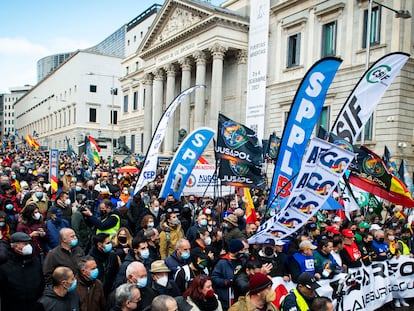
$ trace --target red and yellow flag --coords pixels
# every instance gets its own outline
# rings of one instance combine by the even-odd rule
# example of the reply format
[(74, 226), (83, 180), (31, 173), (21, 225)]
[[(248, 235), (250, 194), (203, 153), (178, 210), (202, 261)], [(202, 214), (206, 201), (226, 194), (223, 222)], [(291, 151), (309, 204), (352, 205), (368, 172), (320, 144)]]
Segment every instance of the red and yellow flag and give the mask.
[(34, 147), (37, 151), (38, 150), (40, 145), (39, 144), (32, 136), (28, 134), (29, 135), (26, 135), (25, 139), (27, 143), (30, 147)]
[(253, 223), (257, 221), (257, 217), (254, 205), (249, 189), (245, 187), (244, 190), (244, 199), (246, 214), (246, 223)]

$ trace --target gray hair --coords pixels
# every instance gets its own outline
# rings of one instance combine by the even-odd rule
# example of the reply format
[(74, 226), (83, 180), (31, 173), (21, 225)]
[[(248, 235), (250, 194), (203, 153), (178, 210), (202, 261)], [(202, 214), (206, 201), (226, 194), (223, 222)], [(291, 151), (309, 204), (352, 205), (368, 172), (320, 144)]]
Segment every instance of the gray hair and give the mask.
[(190, 243), (189, 242), (187, 239), (181, 238), (183, 239), (179, 239), (176, 244), (176, 249), (177, 249), (181, 248), (184, 243), (186, 242)]
[(116, 306), (122, 308), (123, 304), (128, 300), (132, 301), (134, 298), (133, 288), (139, 289), (138, 288), (136, 284), (127, 283), (121, 285), (116, 289), (115, 296), (115, 302)]
[(137, 261), (132, 261), (127, 267), (125, 273), (125, 274), (128, 279), (128, 275), (130, 275), (134, 272), (140, 269), (145, 269), (145, 267), (142, 263)]
[(80, 258), (80, 260), (78, 262), (78, 269), (81, 270), (85, 269), (86, 267), (87, 262), (90, 261), (94, 261), (95, 263), (95, 258), (89, 255), (87, 255), (85, 256)]
[(151, 311), (163, 311), (167, 310), (167, 301), (174, 301), (176, 300), (172, 297), (167, 295), (160, 295), (156, 297), (155, 297), (151, 305)]

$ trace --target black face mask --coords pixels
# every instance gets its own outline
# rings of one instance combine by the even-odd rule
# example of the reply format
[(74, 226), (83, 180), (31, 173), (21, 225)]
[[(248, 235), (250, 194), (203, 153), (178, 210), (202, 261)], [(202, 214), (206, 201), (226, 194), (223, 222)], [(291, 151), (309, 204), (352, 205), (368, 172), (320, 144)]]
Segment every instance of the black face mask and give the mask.
[(88, 188), (91, 192), (94, 188), (93, 186), (88, 186)]
[(126, 244), (127, 242), (127, 237), (118, 237), (118, 241), (122, 244)]
[(274, 252), (272, 247), (265, 247), (264, 252), (266, 256), (272, 256)]
[(368, 246), (372, 246), (373, 242), (371, 241), (367, 241), (366, 244)]
[(380, 238), (376, 240), (380, 243), (384, 243), (385, 238), (384, 240), (384, 238)]

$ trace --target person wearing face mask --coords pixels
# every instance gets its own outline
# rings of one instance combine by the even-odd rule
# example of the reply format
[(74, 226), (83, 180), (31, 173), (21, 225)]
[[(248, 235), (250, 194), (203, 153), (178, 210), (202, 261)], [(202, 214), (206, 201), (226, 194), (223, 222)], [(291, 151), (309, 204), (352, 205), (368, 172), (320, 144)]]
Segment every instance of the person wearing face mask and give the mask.
[(235, 214), (231, 214), (224, 218), (223, 228), (224, 232), (223, 236), (224, 238), (224, 247), (227, 251), (228, 250), (230, 241), (234, 239), (239, 239), (244, 237), (238, 226), (238, 218)]
[(47, 239), (46, 232), (46, 227), (44, 222), (43, 217), (39, 211), (38, 207), (34, 204), (30, 204), (25, 207), (20, 216), (19, 221), (16, 230), (18, 232), (23, 232), (27, 234), (32, 238), (33, 254), (43, 262), (46, 250), (46, 243)]
[(383, 230), (377, 230), (374, 234), (373, 247), (376, 255), (374, 259), (376, 261), (384, 261), (391, 257), (391, 255), (389, 245), (385, 240), (385, 234)]
[(184, 238), (184, 233), (181, 227), (181, 223), (178, 218), (176, 213), (167, 211), (165, 215), (165, 219), (161, 222), (160, 227), (162, 231), (160, 233), (160, 249), (161, 259), (165, 259), (173, 253), (176, 244), (178, 240)]
[(62, 213), (61, 209), (55, 207), (50, 210), (50, 219), (46, 221), (47, 242), (46, 243), (46, 251), (49, 251), (54, 248), (58, 246), (60, 242), (60, 237), (59, 233), (61, 229), (66, 228), (70, 228), (70, 224), (64, 219), (62, 219)]
[(281, 311), (288, 311), (292, 310), (303, 311), (309, 311), (315, 297), (316, 297), (315, 290), (320, 287), (313, 275), (307, 272), (303, 272), (303, 273), (299, 275), (296, 288), (290, 291), (288, 295), (283, 299), (281, 306)]
[[(129, 251), (120, 267), (115, 280), (115, 286), (118, 286), (124, 282), (125, 282), (125, 272), (127, 268), (130, 263), (136, 261), (140, 262), (144, 265), (147, 270), (149, 277), (149, 273), (151, 262), (150, 254), (149, 250), (148, 245), (145, 238), (136, 236), (132, 241), (132, 247)], [(150, 278), (146, 281), (150, 286), (151, 280)]]
[(49, 206), (49, 201), (41, 186), (36, 186), (32, 194), (28, 200), (26, 201), (25, 206), (30, 205), (28, 204), (33, 204), (37, 205), (38, 208), (44, 219), (46, 219), (48, 206)]
[[(153, 216), (151, 215), (145, 215), (142, 219), (140, 224), (141, 225), (137, 226), (136, 236), (140, 236), (143, 237), (146, 230), (154, 228), (155, 225)], [(141, 229), (138, 229), (139, 228)]]
[(71, 204), (72, 203), (76, 202), (77, 195), (80, 194), (85, 194), (86, 192), (86, 191), (83, 186), (83, 184), (81, 181), (77, 181), (75, 185), (75, 187), (71, 188), (69, 192), (69, 199), (71, 200)]
[(225, 310), (230, 306), (230, 297), (229, 288), (231, 288), (234, 279), (237, 274), (241, 271), (243, 271), (246, 263), (244, 247), (245, 247), (242, 241), (238, 239), (232, 239), (229, 244), (229, 253), (221, 257), (215, 266), (211, 274), (213, 283), (217, 292), (217, 294)]
[(365, 266), (367, 266), (371, 265), (373, 260), (375, 256), (375, 251), (373, 247), (373, 241), (374, 237), (371, 233), (367, 232), (368, 233), (362, 233), (361, 235), (362, 239), (358, 246), (361, 253), (361, 257), (363, 262)]
[(51, 279), (52, 274), (55, 268), (59, 266), (66, 266), (70, 268), (74, 271), (78, 270), (77, 269), (77, 263), (80, 258), (84, 256), (84, 252), (82, 248), (78, 246), (78, 239), (73, 229), (68, 228), (64, 228), (59, 231), (60, 237), (60, 245), (49, 251), (46, 257), (43, 267), (43, 272), (46, 284), (50, 284), (52, 280)]
[(99, 271), (97, 267), (96, 263), (93, 257), (89, 256), (84, 256), (78, 263), (78, 270), (76, 292), (78, 293), (80, 301), (80, 310), (97, 311), (102, 311), (106, 310), (106, 298), (104, 294), (102, 282), (98, 279)]
[(7, 241), (7, 243), (10, 239), (10, 233), (11, 235), (10, 227), (7, 222), (8, 218), (6, 213), (4, 211), (0, 211), (0, 240)]
[(52, 277), (52, 285), (48, 286), (45, 290), (42, 297), (37, 301), (37, 310), (51, 311), (58, 310), (63, 310), (80, 311), (79, 298), (78, 294), (75, 290), (77, 286), (77, 281), (72, 270), (70, 268), (61, 266), (56, 268), (53, 272)]
[(249, 276), (249, 292), (244, 296), (239, 297), (239, 301), (230, 307), (229, 311), (240, 311), (259, 310), (274, 311), (278, 310), (272, 303), (276, 297), (275, 292), (272, 288), (272, 280), (266, 275), (259, 272)]
[(183, 296), (186, 300), (192, 307), (191, 311), (222, 311), (223, 309), (221, 302), (218, 298), (212, 286), (212, 282), (210, 277), (205, 275), (198, 275), (193, 281), (188, 289), (184, 292)]
[(0, 310), (26, 310), (30, 311), (34, 309), (35, 302), (41, 297), (44, 286), (43, 277), (40, 261), (33, 255), (33, 248), (31, 244), (32, 240), (28, 234), (22, 232), (18, 232), (11, 235), (10, 242), (11, 247), (8, 252), (8, 261), (0, 266), (0, 299), (1, 301)]
[[(59, 192), (54, 203), (51, 207), (56, 207), (61, 209), (62, 211), (62, 218), (66, 220), (70, 223), (71, 223), (72, 211), (71, 201), (70, 201), (68, 192), (62, 191), (60, 192)], [(48, 218), (50, 218), (50, 212), (48, 212)]]
[(181, 292), (173, 280), (169, 280), (168, 275), (170, 271), (162, 259), (152, 262), (150, 271), (151, 275), (152, 283), (152, 288), (157, 296), (162, 295), (168, 295), (174, 297), (181, 296)]
[(193, 241), (198, 238), (199, 238), (198, 230), (201, 228), (207, 228), (208, 221), (207, 220), (207, 215), (205, 215), (201, 210), (199, 214), (198, 214), (195, 222), (194, 225), (189, 228), (186, 235), (187, 240), (192, 241)]
[(188, 264), (178, 268), (174, 276), (175, 283), (176, 283), (180, 291), (183, 292), (188, 289), (191, 283), (197, 275), (209, 275), (208, 264), (209, 266), (209, 258), (205, 252), (199, 247), (191, 248), (191, 262)]
[(144, 231), (144, 235), (143, 237), (147, 242), (150, 254), (150, 256), (151, 262), (160, 259), (161, 257), (159, 249), (159, 233), (157, 229), (153, 228), (152, 229), (148, 229)]
[(120, 259), (122, 263), (123, 262), (126, 256), (132, 247), (132, 236), (129, 230), (125, 227), (121, 227), (118, 231), (117, 233), (112, 240), (113, 244), (114, 251)]
[(94, 216), (92, 212), (86, 206), (82, 212), (83, 215), (87, 217), (88, 221), (96, 228), (96, 234), (105, 233), (110, 234), (111, 238), (115, 236), (121, 226), (121, 218), (120, 214), (118, 210), (114, 208), (110, 200), (104, 198), (99, 204), (100, 215), (100, 219)]
[(106, 233), (100, 233), (92, 236), (92, 247), (88, 254), (94, 258), (98, 268), (99, 272), (98, 278), (103, 283), (104, 293), (106, 297), (109, 294), (115, 281), (119, 268), (119, 259), (117, 255), (112, 251), (113, 245), (111, 241), (110, 235)]
[(176, 248), (171, 255), (166, 258), (165, 262), (167, 266), (171, 271), (170, 275), (170, 279), (173, 279), (175, 274), (179, 267), (183, 266), (190, 263), (191, 262), (190, 258), (190, 254), (191, 246), (189, 241), (185, 239), (179, 239), (176, 244)]

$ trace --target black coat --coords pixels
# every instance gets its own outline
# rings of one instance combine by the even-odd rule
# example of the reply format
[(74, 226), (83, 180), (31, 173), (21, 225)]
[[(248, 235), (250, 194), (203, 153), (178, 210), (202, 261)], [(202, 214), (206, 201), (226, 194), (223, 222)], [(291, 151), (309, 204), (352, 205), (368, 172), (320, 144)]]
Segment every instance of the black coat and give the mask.
[(15, 311), (24, 310), (34, 310), (35, 303), (42, 294), (44, 286), (41, 264), (37, 258), (33, 256), (23, 256), (10, 251), (8, 261), (0, 266), (0, 286), (1, 310)]
[(69, 292), (63, 297), (58, 296), (53, 290), (52, 286), (48, 286), (45, 290), (43, 295), (38, 301), (36, 306), (38, 311), (53, 311), (57, 310), (62, 311), (79, 311), (80, 309), (79, 300), (79, 296), (75, 291)]

